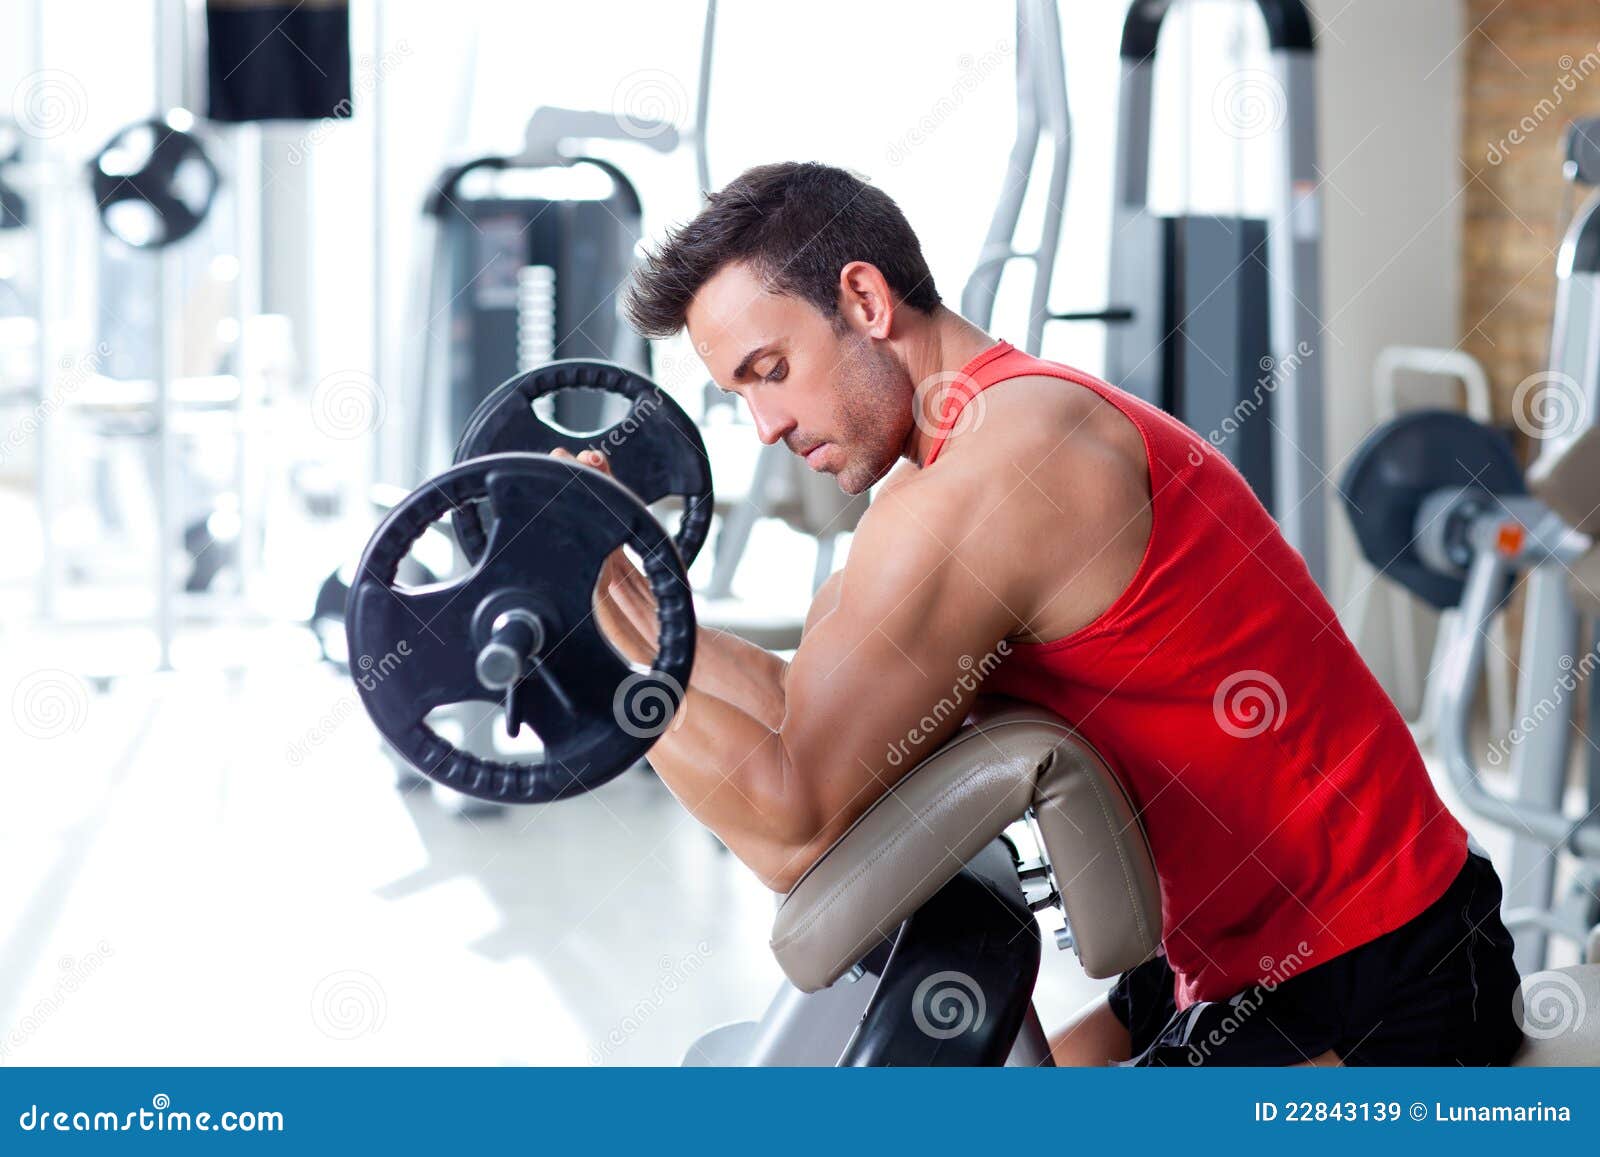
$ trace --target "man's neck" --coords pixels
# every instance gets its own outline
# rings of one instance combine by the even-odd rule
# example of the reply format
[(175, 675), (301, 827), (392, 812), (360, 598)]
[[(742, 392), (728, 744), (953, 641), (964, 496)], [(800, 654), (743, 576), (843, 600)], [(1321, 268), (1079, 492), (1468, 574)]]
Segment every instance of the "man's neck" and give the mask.
[(956, 381), (958, 372), (997, 340), (947, 307), (939, 306), (934, 314), (918, 324), (920, 329), (907, 337), (906, 367), (916, 390), (915, 402), (923, 416), (913, 427), (901, 455), (920, 465), (925, 462), (933, 443), (933, 421), (942, 411), (944, 394)]

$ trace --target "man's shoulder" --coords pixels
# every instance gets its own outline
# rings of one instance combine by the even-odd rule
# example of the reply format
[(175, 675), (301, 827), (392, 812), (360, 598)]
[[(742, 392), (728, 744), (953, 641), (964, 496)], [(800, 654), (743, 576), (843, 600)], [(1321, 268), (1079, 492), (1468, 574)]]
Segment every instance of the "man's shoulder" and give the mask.
[(1043, 496), (1073, 497), (1087, 489), (1103, 502), (1115, 500), (1119, 491), (1130, 502), (1147, 489), (1148, 463), (1143, 437), (1130, 417), (1095, 391), (1068, 379), (1032, 373), (994, 383), (971, 400), (957, 420), (954, 433), (938, 465), (950, 465), (949, 475), (962, 475), (965, 482), (985, 479), (1008, 490), (1025, 481)]

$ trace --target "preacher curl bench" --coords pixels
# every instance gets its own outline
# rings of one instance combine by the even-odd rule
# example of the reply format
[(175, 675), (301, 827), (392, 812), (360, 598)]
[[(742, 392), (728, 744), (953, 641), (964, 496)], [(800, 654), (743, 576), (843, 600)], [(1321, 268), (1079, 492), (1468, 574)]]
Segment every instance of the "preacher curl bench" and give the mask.
[[(780, 903), (770, 945), (787, 979), (760, 1021), (726, 1025), (699, 1038), (685, 1058), (688, 1065), (1051, 1065), (1032, 995), (1040, 964), (1041, 936), (1032, 911), (1059, 905), (1067, 922), (1057, 942), (1073, 949), (1088, 976), (1108, 979), (1153, 955), (1163, 932), (1155, 862), (1135, 808), (1108, 763), (1077, 733), (1050, 713), (1015, 701), (988, 699), (954, 738), (904, 777), (823, 854)], [(1515, 1064), (1534, 1066), (1600, 1064), (1600, 967), (1600, 961), (1524, 978), (1527, 1041)], [(1539, 1030), (1541, 990), (1572, 1000), (1580, 1011), (1553, 1034)], [(1033, 827), (1043, 859), (1023, 864), (1005, 831), (1020, 821)]]

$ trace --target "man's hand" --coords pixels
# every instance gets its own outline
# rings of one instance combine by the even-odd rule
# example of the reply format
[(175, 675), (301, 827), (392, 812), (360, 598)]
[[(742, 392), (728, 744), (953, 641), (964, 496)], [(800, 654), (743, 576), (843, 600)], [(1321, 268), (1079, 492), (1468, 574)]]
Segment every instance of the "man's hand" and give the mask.
[[(647, 578), (619, 547), (608, 557), (602, 566), (595, 593), (595, 614), (604, 635), (632, 662), (652, 664), (657, 653), (656, 640), (658, 623), (656, 603)], [(605, 455), (599, 451), (587, 450), (575, 456), (560, 447), (551, 452), (553, 456), (588, 466), (615, 480)]]

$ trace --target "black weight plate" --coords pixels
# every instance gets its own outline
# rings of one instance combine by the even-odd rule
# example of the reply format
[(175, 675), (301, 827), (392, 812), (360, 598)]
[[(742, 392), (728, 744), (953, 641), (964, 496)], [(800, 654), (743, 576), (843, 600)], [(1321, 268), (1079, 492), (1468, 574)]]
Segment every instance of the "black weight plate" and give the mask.
[(1444, 609), (1460, 604), (1465, 579), (1430, 568), (1416, 552), (1416, 516), (1427, 494), (1445, 488), (1476, 487), (1492, 495), (1520, 495), (1526, 493), (1522, 470), (1505, 435), (1457, 411), (1425, 410), (1402, 414), (1370, 432), (1353, 454), (1339, 491), (1364, 556), (1375, 568), (1437, 608)]
[(91, 178), (100, 220), (105, 230), (135, 249), (161, 249), (192, 234), (208, 215), (220, 183), (219, 173), (199, 138), (160, 119), (135, 122), (119, 131), (90, 161)]
[[(592, 790), (633, 765), (654, 744), (680, 703), (692, 668), (695, 632), (692, 604), (681, 558), (660, 525), (633, 495), (597, 470), (539, 454), (501, 454), (472, 459), (445, 471), (397, 504), (367, 544), (346, 605), (349, 662), (364, 706), (385, 738), (424, 775), (477, 798), (513, 803), (540, 803)], [(538, 616), (547, 644), (505, 702), (512, 730), (528, 723), (544, 743), (543, 756), (524, 762), (499, 762), (464, 752), (441, 738), (425, 722), (430, 710), (463, 701), (503, 702), (501, 695), (479, 684), (474, 662), (498, 614), (515, 608)], [(626, 544), (642, 559), (659, 610), (658, 652), (653, 670), (638, 672), (614, 651), (594, 622), (592, 598), (602, 564), (613, 550)], [(416, 589), (402, 589), (395, 576), (412, 545), (437, 519), (479, 501), (488, 504), (490, 531), (484, 552), (471, 572), (455, 580)]]
[[(648, 378), (610, 362), (572, 358), (551, 363), (501, 384), (479, 404), (466, 424), (453, 459), (458, 463), (489, 454), (512, 452), (547, 453), (560, 447), (574, 454), (593, 448), (606, 453), (613, 476), (648, 505), (672, 495), (683, 496), (686, 505), (674, 540), (687, 565), (692, 563), (706, 540), (712, 514), (713, 494), (708, 456), (698, 427), (674, 400)], [(585, 437), (565, 433), (543, 422), (532, 408), (536, 399), (570, 388), (592, 389), (621, 396), (631, 403), (628, 414), (608, 428)], [(467, 510), (453, 518), (457, 539), (469, 560), (475, 560), (483, 550), (487, 531), (476, 510)]]

